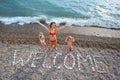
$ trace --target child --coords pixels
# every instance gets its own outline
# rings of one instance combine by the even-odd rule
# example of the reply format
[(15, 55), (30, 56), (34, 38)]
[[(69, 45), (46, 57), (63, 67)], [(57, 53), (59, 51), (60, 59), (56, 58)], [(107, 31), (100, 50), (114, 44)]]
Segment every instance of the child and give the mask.
[(41, 47), (46, 49), (47, 45), (46, 47), (45, 37), (43, 33), (41, 31), (39, 34), (39, 38), (41, 45)]
[(68, 36), (68, 38), (67, 36), (65, 42), (67, 43), (66, 48), (67, 50), (71, 51), (72, 49), (72, 45), (75, 40), (74, 39), (72, 36)]

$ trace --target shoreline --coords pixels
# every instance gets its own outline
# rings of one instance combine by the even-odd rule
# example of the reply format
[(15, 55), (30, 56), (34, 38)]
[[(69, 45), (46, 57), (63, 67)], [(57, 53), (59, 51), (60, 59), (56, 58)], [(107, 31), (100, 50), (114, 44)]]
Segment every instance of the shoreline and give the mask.
[[(63, 45), (65, 45), (65, 38), (70, 35), (74, 37), (75, 39), (75, 43), (72, 45), (74, 46), (86, 48), (92, 47), (96, 48), (107, 49), (114, 49), (119, 50), (120, 48), (120, 30), (114, 30), (102, 28), (90, 27), (83, 27), (72, 26), (68, 27), (61, 31), (57, 33), (58, 44)], [(49, 44), (49, 36), (47, 32), (46, 30), (45, 32), (45, 29), (41, 27), (37, 24), (26, 24), (22, 25), (16, 24), (12, 24), (8, 25), (0, 24), (0, 42), (4, 43), (13, 44), (28, 44), (39, 45), (39, 41), (38, 36), (39, 32), (41, 32), (41, 30), (44, 34), (45, 35), (47, 44)]]
[(102, 26), (94, 25), (83, 25), (85, 26), (78, 25), (74, 25), (74, 24), (71, 26), (78, 27), (87, 27), (100, 28), (112, 30), (120, 30), (120, 28), (116, 28), (110, 27), (111, 28)]
[[(120, 28), (108, 27), (107, 27), (96, 25), (92, 24), (94, 25), (82, 25), (84, 26), (72, 24), (71, 26), (78, 27), (86, 27), (99, 28), (107, 29), (112, 30), (120, 30)], [(20, 24), (16, 22), (17, 23), (6, 24), (0, 21), (0, 25), (8, 26), (9, 25), (18, 25), (23, 26), (29, 24), (36, 24), (32, 22), (28, 23)], [(42, 20), (44, 21), (40, 20), (40, 22), (48, 26), (50, 25), (45, 22), (47, 21)], [(62, 22), (58, 24), (60, 25), (59, 26), (66, 24), (66, 22)]]
[[(112, 38), (110, 37), (116, 38), (120, 38), (120, 28), (109, 28), (95, 25), (86, 25), (82, 26), (78, 25), (71, 25), (69, 28), (69, 30), (70, 31), (73, 31), (71, 30), (70, 29), (74, 29), (75, 27), (75, 30), (81, 30), (79, 29), (87, 30), (91, 30), (91, 32), (94, 32), (95, 34), (95, 30), (101, 30), (102, 31), (103, 30), (107, 30), (108, 32), (113, 31), (111, 32), (116, 33), (116, 35), (106, 36), (107, 35), (103, 36), (98, 36), (94, 34), (90, 35), (92, 34), (87, 34), (88, 37), (89, 36), (104, 37), (108, 37)], [(27, 24), (26, 23), (22, 25), (21, 25), (17, 23), (7, 24), (9, 25), (3, 24), (5, 23), (0, 22), (0, 25), (1, 27), (6, 26), (10, 26), (8, 27), (13, 26), (11, 27), (15, 26), (19, 27), (22, 26), (20, 27), (24, 26), (28, 26), (32, 25), (39, 26), (39, 25), (35, 23), (31, 23)], [(75, 33), (80, 35), (87, 35), (85, 33), (80, 34), (82, 33)], [(67, 32), (66, 31), (66, 29), (64, 32), (64, 28), (62, 32), (62, 33), (69, 33)], [(47, 23), (43, 22), (41, 22), (47, 26), (49, 26)], [(60, 23), (59, 25), (61, 26), (67, 23)], [(76, 32), (80, 32), (82, 31), (78, 31)], [(118, 32), (118, 36), (116, 36), (117, 34)], [(57, 27), (59, 27), (58, 25)], [(44, 29), (43, 27), (42, 29)], [(94, 30), (92, 30), (93, 28)], [(60, 32), (61, 32), (61, 31), (60, 30)], [(73, 32), (70, 32), (71, 33)]]

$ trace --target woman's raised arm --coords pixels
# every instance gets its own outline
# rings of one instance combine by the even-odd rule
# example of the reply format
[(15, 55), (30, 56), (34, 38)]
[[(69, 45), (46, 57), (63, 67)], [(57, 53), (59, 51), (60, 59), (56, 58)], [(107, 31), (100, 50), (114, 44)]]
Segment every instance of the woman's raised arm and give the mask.
[(58, 28), (57, 27), (57, 31), (59, 31), (71, 25), (66, 25), (68, 24), (65, 25)]
[(35, 22), (37, 23), (48, 31), (49, 31), (49, 28), (43, 24), (38, 21)]

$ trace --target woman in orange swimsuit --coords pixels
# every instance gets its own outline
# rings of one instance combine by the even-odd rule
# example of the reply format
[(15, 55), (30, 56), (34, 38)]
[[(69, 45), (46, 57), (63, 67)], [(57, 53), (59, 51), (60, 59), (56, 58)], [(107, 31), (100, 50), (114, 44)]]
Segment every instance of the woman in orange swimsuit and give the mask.
[(63, 29), (69, 25), (65, 25), (58, 28), (56, 28), (56, 23), (55, 22), (51, 22), (50, 25), (50, 27), (49, 28), (43, 24), (38, 21), (35, 22), (37, 23), (48, 31), (50, 39), (49, 41), (50, 43), (50, 49), (51, 51), (54, 46), (57, 51), (57, 41), (56, 32), (57, 32)]

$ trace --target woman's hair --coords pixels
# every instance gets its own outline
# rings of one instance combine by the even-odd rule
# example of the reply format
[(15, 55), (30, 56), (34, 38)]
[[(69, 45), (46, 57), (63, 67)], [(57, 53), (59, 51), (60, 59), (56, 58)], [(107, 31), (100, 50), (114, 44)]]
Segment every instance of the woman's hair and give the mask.
[(70, 39), (72, 39), (73, 42), (74, 40), (75, 39), (71, 36), (67, 36), (69, 37), (66, 37), (65, 43), (66, 42)]
[(50, 24), (50, 28), (52, 28), (52, 25), (56, 23), (55, 22), (51, 22)]

